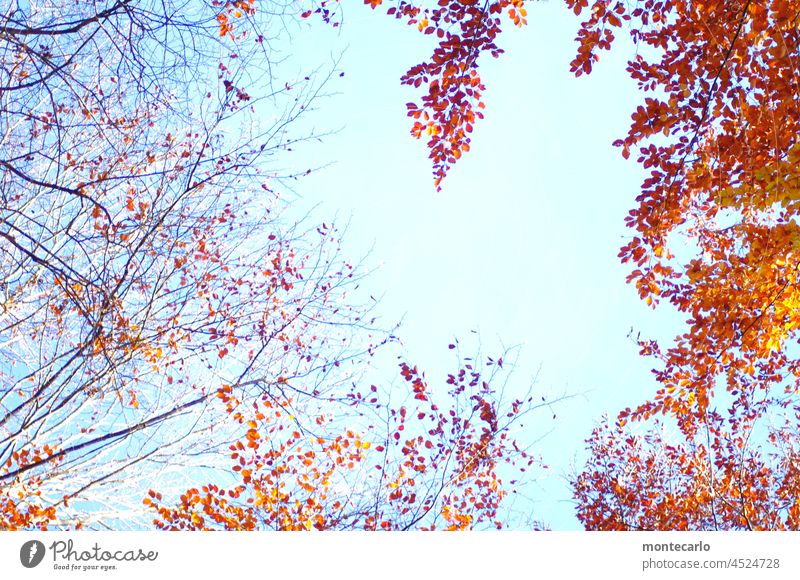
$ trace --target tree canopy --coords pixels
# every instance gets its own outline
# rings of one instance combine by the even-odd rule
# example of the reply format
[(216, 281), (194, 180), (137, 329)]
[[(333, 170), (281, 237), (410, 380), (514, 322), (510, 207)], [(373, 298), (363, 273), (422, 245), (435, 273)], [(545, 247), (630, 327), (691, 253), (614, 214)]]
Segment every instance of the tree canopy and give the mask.
[[(499, 502), (508, 493), (497, 466), (507, 475), (533, 466), (534, 460), (511, 434), (511, 427), (538, 404), (532, 398), (504, 400), (493, 384), (504, 365), (464, 355), (441, 393), (430, 394), (422, 371), (402, 361), (399, 387), (365, 384), (364, 369), (375, 351), (394, 341), (391, 328), (379, 328), (370, 305), (360, 303), (356, 289), (364, 273), (341, 254), (336, 225), (289, 219), (281, 193), (292, 174), (281, 171), (281, 155), (308, 135), (295, 129), (334, 69), (291, 84), (273, 76), (273, 48), (285, 21), (301, 16), (300, 7), (248, 0), (199, 2), (117, 0), (105, 3), (31, 2), (11, 4), (0, 16), (0, 486), (0, 528), (118, 528), (331, 529), (382, 529), (502, 527)], [(465, 123), (454, 109), (442, 123)]]
[[(614, 144), (649, 171), (626, 222), (635, 233), (619, 254), (632, 269), (629, 278), (647, 304), (668, 303), (686, 318), (685, 331), (667, 348), (653, 340), (639, 340), (641, 355), (655, 358), (658, 388), (653, 397), (635, 408), (621, 411), (615, 427), (599, 428), (590, 439), (591, 459), (575, 481), (579, 518), (589, 529), (798, 529), (797, 439), (798, 435), (798, 325), (797, 196), (798, 52), (797, 3), (789, 1), (704, 3), (679, 1), (628, 3), (569, 1), (576, 14), (589, 14), (578, 33), (579, 49), (571, 67), (577, 75), (590, 72), (600, 50), (609, 49), (616, 30), (627, 29), (637, 48), (626, 69), (644, 95), (627, 133)], [(640, 423), (625, 431), (628, 421)], [(647, 422), (656, 423), (640, 433)]]
[[(357, 297), (363, 271), (341, 254), (336, 225), (289, 219), (281, 191), (296, 173), (284, 170), (283, 157), (295, 142), (314, 136), (295, 129), (335, 70), (310, 75), (295, 84), (277, 76), (274, 47), (286, 22), (303, 18), (317, 26), (339, 26), (336, 1), (275, 3), (252, 0), (116, 0), (96, 2), (12, 2), (0, 16), (0, 528), (146, 527), (169, 529), (462, 529), (506, 526), (500, 506), (536, 460), (514, 434), (527, 414), (549, 404), (530, 394), (505, 399), (503, 358), (458, 351), (457, 367), (436, 390), (418, 367), (401, 359), (398, 386), (368, 384), (362, 372), (377, 349), (390, 347), (395, 337)], [(728, 2), (564, 0), (581, 22), (571, 71), (581, 77), (626, 30), (634, 46), (627, 67), (643, 98), (614, 144), (647, 172), (625, 221), (632, 233), (617, 257), (630, 267), (629, 281), (651, 308), (671, 308), (685, 319), (685, 330), (671, 342), (637, 338), (640, 355), (654, 359), (655, 393), (589, 434), (587, 464), (571, 478), (578, 518), (587, 529), (797, 529), (800, 521), (798, 454), (799, 385), (798, 165), (800, 1)], [(433, 41), (431, 57), (410, 66), (399, 82), (418, 91), (419, 99), (406, 104), (411, 134), (427, 146), (436, 189), (469, 148), (473, 126), (485, 115), (480, 63), (503, 52), (497, 41), (503, 27), (525, 25), (531, 3), (523, 0), (440, 0), (435, 3), (369, 0), (365, 3)]]

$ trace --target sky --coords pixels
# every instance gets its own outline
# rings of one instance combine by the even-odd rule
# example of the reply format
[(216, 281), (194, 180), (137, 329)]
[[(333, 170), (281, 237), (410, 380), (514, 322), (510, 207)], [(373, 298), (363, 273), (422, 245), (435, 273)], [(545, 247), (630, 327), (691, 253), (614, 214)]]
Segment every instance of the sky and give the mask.
[[(326, 29), (318, 20), (293, 32), (290, 64), (301, 71), (341, 58), (338, 69), (346, 73), (327, 86), (331, 93), (306, 122), (316, 130), (337, 130), (321, 142), (302, 145), (295, 153), (298, 165), (325, 166), (297, 183), (297, 212), (309, 209), (318, 221), (332, 217), (348, 224), (344, 252), (376, 269), (365, 283), (380, 300), (378, 311), (387, 325), (403, 320), (399, 332), (405, 357), (425, 370), (433, 385), (453, 367), (447, 346), (455, 338), (466, 342), (478, 332), (484, 354), (500, 353), (503, 347), (520, 347), (514, 381), (522, 391), (533, 382), (535, 394), (570, 397), (555, 406), (556, 419), (543, 412), (528, 428), (542, 459), (548, 467), (532, 490), (533, 517), (558, 530), (580, 529), (565, 476), (582, 461), (584, 444), (597, 420), (643, 401), (655, 391), (651, 361), (641, 358), (629, 335), (665, 339), (676, 336), (679, 321), (667, 306), (654, 311), (640, 302), (634, 288), (625, 284), (627, 269), (616, 256), (630, 236), (622, 221), (634, 204), (643, 173), (633, 160), (626, 161), (610, 143), (627, 132), (631, 114), (641, 97), (624, 69), (633, 47), (624, 41), (601, 61), (591, 76), (576, 78), (569, 72), (579, 20), (558, 0), (531, 3), (525, 29), (506, 29), (497, 43), (507, 52), (498, 59), (481, 61), (481, 74), (486, 86), (486, 119), (476, 125), (470, 150), (446, 178), (442, 192), (435, 192), (425, 145), (411, 138), (405, 104), (419, 96), (398, 82), (405, 70), (425, 58), (432, 48), (415, 29), (355, 3), (345, 5), (341, 29)], [(394, 362), (384, 374), (397, 374)]]

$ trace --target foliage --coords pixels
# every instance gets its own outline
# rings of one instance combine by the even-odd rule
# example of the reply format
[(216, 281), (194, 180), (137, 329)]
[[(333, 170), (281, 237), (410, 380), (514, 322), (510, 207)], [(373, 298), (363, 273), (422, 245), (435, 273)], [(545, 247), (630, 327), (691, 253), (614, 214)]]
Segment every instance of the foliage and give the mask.
[[(590, 528), (797, 528), (796, 454), (798, 387), (798, 240), (798, 66), (800, 35), (797, 25), (798, 3), (790, 0), (716, 2), (646, 1), (633, 4), (611, 1), (566, 0), (576, 14), (589, 14), (578, 33), (579, 48), (571, 69), (578, 75), (590, 72), (600, 50), (609, 49), (616, 29), (626, 28), (637, 48), (627, 70), (646, 96), (634, 113), (628, 134), (616, 142), (625, 158), (632, 154), (648, 173), (626, 222), (636, 233), (620, 252), (620, 259), (633, 267), (629, 278), (647, 304), (668, 303), (687, 317), (685, 330), (668, 349), (651, 340), (638, 341), (642, 355), (656, 357), (658, 389), (653, 398), (620, 414), (617, 429), (596, 431), (589, 442), (592, 454), (585, 473), (575, 479), (580, 519)], [(674, 442), (652, 435), (630, 441), (621, 429), (628, 420), (651, 421), (664, 414), (678, 427)], [(622, 476), (625, 462), (648, 465), (645, 471)], [(601, 467), (606, 452), (616, 457), (604, 473)]]
[[(395, 337), (377, 327), (370, 309), (352, 297), (362, 273), (340, 255), (336, 226), (289, 220), (279, 191), (294, 173), (279, 171), (274, 158), (298, 140), (291, 125), (309, 109), (327, 78), (310, 75), (298, 81), (274, 78), (271, 44), (296, 8), (242, 0), (182, 3), (158, 0), (114, 0), (105, 3), (45, 2), (12, 3), (0, 16), (0, 455), (0, 529), (144, 527), (155, 518), (160, 527), (392, 529), (499, 526), (498, 505), (504, 494), (498, 464), (533, 461), (509, 436), (510, 426), (535, 406), (530, 398), (504, 406), (493, 385), (468, 363), (450, 378), (450, 394), (433, 396), (413, 366), (400, 369), (417, 406), (391, 404), (391, 396), (360, 385), (371, 354)], [(475, 50), (492, 50), (491, 42), (471, 40), (428, 73), (440, 75), (449, 101), (472, 75)], [(456, 130), (470, 119), (472, 104), (455, 104), (446, 111), (435, 101), (435, 123), (447, 124), (446, 141), (462, 152), (466, 137)], [(449, 144), (435, 163), (451, 164)]]
[(790, 424), (771, 430), (760, 445), (754, 435), (755, 418), (732, 417), (725, 420), (719, 413), (710, 413), (702, 431), (690, 436), (667, 429), (664, 423), (656, 420), (645, 432), (606, 423), (597, 427), (588, 441), (590, 456), (583, 470), (573, 481), (578, 517), (588, 530), (792, 530), (798, 528), (800, 512), (797, 500), (800, 483), (797, 427)]
[[(522, 0), (438, 0), (435, 6), (403, 0), (387, 1), (386, 14), (415, 28), (422, 34), (434, 37), (437, 43), (429, 59), (411, 66), (401, 78), (401, 84), (417, 89), (424, 86), (425, 91), (419, 103), (407, 102), (408, 116), (414, 119), (410, 134), (417, 139), (426, 139), (433, 168), (434, 184), (440, 191), (442, 182), (451, 168), (470, 148), (470, 135), (477, 120), (484, 118), (483, 110), (485, 106), (482, 96), (486, 89), (479, 74), (479, 58), (486, 53), (497, 58), (504, 51), (495, 44), (505, 18), (519, 28), (526, 24), (527, 11)], [(306, 18), (314, 14), (337, 27), (335, 3), (325, 1), (301, 14)], [(364, 0), (365, 4), (376, 10), (384, 4), (383, 0)]]
[[(359, 280), (354, 267), (339, 256), (336, 228), (307, 226), (281, 217), (284, 205), (276, 193), (283, 181), (269, 160), (292, 141), (287, 128), (305, 109), (317, 90), (314, 79), (275, 91), (268, 75), (255, 82), (265, 69), (266, 18), (235, 34), (221, 16), (240, 21), (255, 16), (248, 4), (181, 4), (121, 0), (98, 10), (92, 3), (31, 3), (11, 7), (3, 16), (1, 33), (2, 85), (0, 160), (0, 287), (3, 293), (0, 320), (0, 494), (5, 508), (0, 516), (2, 528), (105, 526), (128, 527), (146, 521), (139, 498), (153, 479), (181, 484), (196, 466), (213, 464), (232, 429), (216, 399), (222, 381), (239, 396), (267, 391), (274, 382), (301, 376), (314, 396), (325, 397), (352, 373), (343, 365), (388, 339), (384, 333), (371, 338), (369, 311), (347, 298), (347, 289)], [(275, 117), (269, 125), (255, 118), (255, 104)]]
[[(418, 369), (401, 362), (401, 376), (412, 386), (413, 400), (397, 407), (383, 402), (376, 386), (363, 393), (350, 393), (351, 405), (367, 415), (361, 433), (330, 414), (320, 414), (311, 421), (287, 420), (294, 401), (266, 394), (249, 406), (233, 398), (225, 386), (218, 394), (241, 425), (241, 437), (230, 445), (232, 469), (240, 477), (235, 486), (223, 489), (213, 484), (188, 489), (174, 506), (162, 504), (162, 494), (152, 489), (144, 503), (157, 511), (156, 526), (163, 529), (389, 530), (502, 528), (512, 522), (500, 515), (500, 502), (509, 493), (501, 478), (501, 470), (521, 478), (537, 461), (518, 445), (510, 430), (531, 410), (548, 405), (544, 400), (536, 406), (531, 398), (513, 401), (506, 407), (490, 387), (503, 371), (492, 359), (486, 360), (487, 375), (474, 367), (470, 357), (455, 374), (448, 375), (446, 395), (436, 396)], [(517, 481), (510, 481), (516, 494)]]

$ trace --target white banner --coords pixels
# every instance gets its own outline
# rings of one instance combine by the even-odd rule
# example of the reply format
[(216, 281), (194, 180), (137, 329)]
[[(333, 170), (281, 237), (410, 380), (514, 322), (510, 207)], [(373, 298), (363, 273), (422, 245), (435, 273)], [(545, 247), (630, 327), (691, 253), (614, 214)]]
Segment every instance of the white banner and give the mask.
[(59, 578), (156, 579), (166, 578), (231, 580), (245, 574), (263, 578), (344, 578), (348, 580), (453, 578), (462, 579), (547, 578), (646, 578), (717, 578), (800, 579), (800, 532), (724, 533), (633, 532), (622, 533), (558, 532), (404, 533), (354, 532), (306, 533), (270, 532), (237, 533), (211, 532), (6, 532), (0, 534), (0, 578), (19, 579)]

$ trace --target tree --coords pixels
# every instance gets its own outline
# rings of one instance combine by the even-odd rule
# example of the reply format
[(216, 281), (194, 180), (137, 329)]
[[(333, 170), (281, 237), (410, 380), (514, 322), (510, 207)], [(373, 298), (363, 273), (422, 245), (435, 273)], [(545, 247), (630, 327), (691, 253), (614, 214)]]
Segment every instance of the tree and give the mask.
[[(626, 4), (621, 2), (566, 0), (576, 14), (590, 14), (578, 32), (579, 49), (571, 69), (578, 75), (590, 72), (600, 50), (610, 49), (615, 30), (625, 26), (638, 49), (628, 64), (628, 72), (647, 96), (633, 114), (629, 133), (615, 143), (626, 158), (633, 153), (648, 174), (626, 222), (636, 233), (622, 249), (619, 258), (633, 266), (629, 279), (650, 306), (666, 301), (686, 317), (686, 331), (666, 350), (655, 341), (639, 340), (642, 355), (656, 357), (659, 367), (654, 371), (659, 387), (653, 398), (620, 414), (617, 428), (596, 431), (590, 440), (591, 459), (575, 482), (579, 517), (591, 528), (797, 528), (795, 450), (800, 370), (797, 357), (798, 325), (798, 196), (797, 131), (800, 120), (797, 72), (800, 43), (797, 21), (799, 3), (791, 1), (705, 3), (673, 1)], [(669, 440), (653, 435), (631, 439), (622, 429), (629, 420), (650, 421), (662, 414), (679, 430)], [(635, 465), (646, 463), (650, 471), (620, 476), (625, 457)], [(610, 448), (617, 459), (604, 475), (601, 455)], [(692, 495), (684, 502), (677, 495)], [(666, 517), (669, 508), (679, 512)]]
[[(310, 75), (295, 83), (272, 77), (271, 46), (284, 9), (290, 16), (296, 7), (265, 6), (252, 0), (190, 2), (117, 0), (105, 3), (31, 2), (9, 5), (0, 20), (0, 529), (141, 527), (157, 516), (163, 526), (276, 527), (471, 527), (494, 521), (503, 490), (495, 466), (502, 461), (532, 460), (509, 436), (509, 426), (535, 406), (531, 397), (503, 408), (499, 394), (468, 365), (452, 377), (451, 396), (424, 409), (399, 406), (360, 385), (360, 376), (372, 352), (393, 339), (389, 331), (377, 329), (371, 310), (350, 297), (362, 274), (339, 254), (335, 226), (298, 224), (283, 217), (282, 186), (294, 172), (280, 173), (273, 158), (293, 145), (292, 123), (306, 112), (327, 78)], [(463, 134), (477, 89), (460, 105), (452, 88), (445, 89), (449, 113), (433, 100), (435, 132), (431, 145), (449, 143), (434, 161), (444, 173), (465, 143)], [(456, 52), (431, 69), (447, 87), (463, 86), (474, 67), (475, 50), (492, 50), (484, 43)], [(416, 401), (428, 402), (428, 388), (414, 367), (404, 365), (401, 370)], [(277, 468), (288, 488), (269, 495)], [(359, 484), (357, 499), (342, 490), (343, 482)], [(187, 487), (180, 507), (170, 508), (160, 501), (173, 501)], [(216, 482), (197, 492), (198, 478)], [(236, 484), (225, 495), (220, 479)], [(484, 21), (473, 9), (470, 22)], [(461, 71), (454, 78), (450, 61)]]
[(467, 356), (457, 371), (446, 378), (447, 390), (431, 389), (421, 372), (402, 361), (399, 373), (412, 388), (413, 399), (393, 406), (374, 384), (365, 392), (348, 393), (348, 404), (358, 415), (326, 405), (314, 416), (304, 409), (301, 419), (286, 420), (287, 414), (296, 418), (296, 401), (283, 392), (266, 394), (247, 406), (224, 386), (218, 394), (241, 427), (241, 437), (230, 445), (232, 469), (239, 477), (236, 484), (226, 489), (212, 483), (186, 490), (174, 505), (164, 504), (162, 493), (151, 489), (144, 503), (155, 511), (155, 525), (162, 529), (387, 530), (454, 530), (507, 527), (516, 523), (500, 505), (506, 495), (516, 493), (520, 482), (510, 479), (511, 489), (507, 489), (502, 476), (526, 478), (526, 471), (541, 464), (519, 445), (514, 433), (524, 415), (550, 405), (544, 398), (536, 404), (531, 396), (505, 403), (493, 387), (504, 374), (503, 360), (486, 359), (483, 370)]
[(792, 423), (770, 431), (762, 443), (755, 430), (756, 418), (725, 417), (715, 412), (709, 414), (702, 430), (690, 437), (656, 419), (646, 431), (605, 423), (595, 429), (588, 441), (590, 456), (582, 471), (572, 478), (578, 518), (588, 530), (792, 530), (798, 528), (800, 511), (796, 500), (800, 482), (797, 427)]
[[(2, 152), (0, 281), (2, 286), (0, 424), (0, 528), (91, 525), (126, 526), (141, 520), (143, 487), (153, 476), (181, 478), (181, 472), (217, 456), (230, 433), (214, 403), (222, 380), (240, 395), (247, 390), (262, 392), (277, 380), (303, 375), (316, 396), (324, 396), (348, 375), (338, 367), (388, 339), (381, 334), (370, 344), (369, 312), (343, 297), (360, 275), (338, 255), (336, 228), (292, 223), (281, 218), (280, 175), (269, 168), (270, 157), (291, 142), (287, 126), (302, 113), (317, 89), (313, 82), (277, 89), (253, 81), (266, 65), (268, 33), (248, 2), (193, 4), (120, 1), (98, 10), (92, 4), (48, 3), (13, 6), (2, 16)], [(273, 123), (259, 128), (254, 119), (255, 101), (275, 114)], [(249, 22), (235, 35), (232, 21)]]
[[(427, 92), (422, 96), (421, 103), (407, 102), (408, 116), (414, 119), (411, 134), (418, 139), (428, 138), (427, 145), (433, 166), (434, 183), (438, 190), (450, 169), (470, 147), (470, 134), (476, 121), (484, 117), (482, 96), (485, 89), (479, 73), (479, 60), (482, 55), (489, 54), (496, 58), (504, 51), (495, 44), (505, 17), (518, 27), (526, 24), (527, 11), (522, 0), (438, 0), (436, 7), (396, 0), (388, 3), (387, 14), (416, 28), (421, 34), (434, 36), (439, 40), (428, 61), (412, 65), (401, 79), (402, 84), (416, 88), (425, 85)], [(383, 4), (383, 0), (363, 0), (374, 9)], [(315, 10), (328, 19), (329, 14), (324, 7)]]

